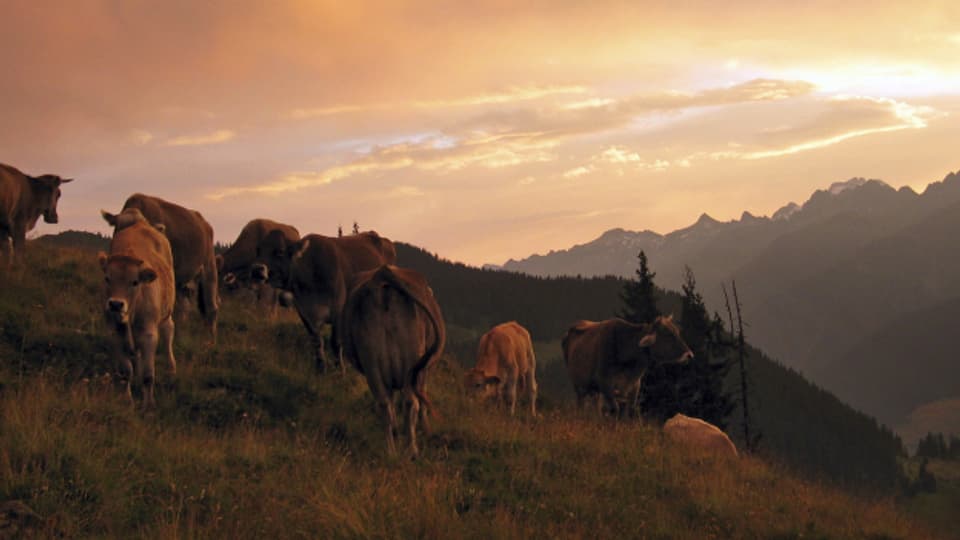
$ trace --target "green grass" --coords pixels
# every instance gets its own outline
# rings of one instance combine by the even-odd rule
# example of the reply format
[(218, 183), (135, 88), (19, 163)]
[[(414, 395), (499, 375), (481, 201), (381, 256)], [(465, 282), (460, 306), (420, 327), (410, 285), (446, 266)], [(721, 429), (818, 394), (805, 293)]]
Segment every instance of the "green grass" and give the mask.
[[(178, 377), (172, 380), (163, 360), (158, 358), (157, 410), (145, 414), (130, 409), (109, 379), (108, 341), (100, 316), (100, 274), (92, 253), (31, 246), (26, 270), (0, 277), (0, 501), (22, 500), (42, 517), (37, 536), (116, 538), (532, 538), (921, 538), (933, 535), (889, 498), (865, 500), (794, 476), (780, 468), (749, 457), (734, 463), (718, 462), (666, 443), (656, 430), (635, 422), (617, 423), (572, 410), (567, 401), (544, 388), (543, 416), (535, 420), (522, 413), (516, 419), (461, 397), (462, 365), (472, 363), (466, 344), (476, 332), (460, 329), (451, 333), (459, 359), (449, 355), (431, 372), (427, 389), (441, 413), (432, 433), (422, 436), (422, 459), (387, 458), (382, 426), (364, 381), (357, 373), (315, 375), (308, 341), (296, 318), (287, 311), (276, 321), (265, 320), (244, 298), (225, 298), (218, 348), (204, 348), (204, 329), (195, 316), (177, 329)], [(542, 367), (557, 362), (541, 352)]]

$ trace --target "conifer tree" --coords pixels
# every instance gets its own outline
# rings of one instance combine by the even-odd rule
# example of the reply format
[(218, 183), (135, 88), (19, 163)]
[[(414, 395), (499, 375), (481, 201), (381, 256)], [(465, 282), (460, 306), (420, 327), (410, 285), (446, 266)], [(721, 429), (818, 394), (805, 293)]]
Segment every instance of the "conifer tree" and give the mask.
[(735, 405), (724, 390), (724, 381), (730, 366), (726, 354), (726, 344), (722, 338), (723, 326), (718, 314), (711, 321), (701, 294), (697, 291), (694, 273), (689, 267), (685, 267), (680, 325), (682, 338), (694, 354), (694, 358), (686, 365), (679, 368), (680, 376), (678, 381), (679, 389), (680, 412), (709, 422), (724, 430), (726, 426), (726, 420)]
[(644, 251), (640, 251), (638, 258), (639, 264), (635, 279), (625, 283), (621, 296), (624, 307), (618, 315), (625, 320), (636, 323), (652, 322), (660, 313), (657, 307), (655, 286), (653, 280), (656, 274), (649, 269), (647, 257)]

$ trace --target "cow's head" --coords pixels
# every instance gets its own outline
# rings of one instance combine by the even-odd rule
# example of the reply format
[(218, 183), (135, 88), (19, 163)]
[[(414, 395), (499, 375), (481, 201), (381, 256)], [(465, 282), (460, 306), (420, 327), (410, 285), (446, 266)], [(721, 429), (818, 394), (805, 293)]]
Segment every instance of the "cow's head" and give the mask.
[(655, 363), (684, 363), (693, 358), (694, 354), (680, 336), (679, 330), (675, 324), (671, 315), (658, 317), (653, 323), (646, 325), (638, 343), (639, 347), (649, 352)]
[(134, 310), (141, 295), (142, 287), (154, 281), (157, 277), (157, 273), (140, 259), (126, 255), (108, 255), (101, 251), (98, 256), (101, 267), (104, 273), (105, 286), (104, 291), (105, 303), (104, 307), (108, 320), (116, 324), (128, 324), (130, 315)]
[(256, 261), (251, 267), (251, 279), (258, 283), (268, 283), (275, 288), (287, 288), (291, 265), (294, 260), (300, 257), (309, 246), (309, 239), (304, 239), (297, 242), (290, 242), (280, 230), (274, 230), (267, 234), (259, 243), (256, 250)]
[(48, 174), (36, 177), (31, 177), (31, 181), (38, 210), (42, 213), (45, 222), (53, 224), (58, 223), (57, 205), (61, 194), (60, 185), (72, 181), (72, 179), (64, 179), (56, 175), (51, 175)]
[(467, 395), (474, 398), (486, 398), (494, 396), (501, 380), (498, 376), (487, 376), (482, 369), (476, 368), (472, 368), (464, 375), (464, 384)]

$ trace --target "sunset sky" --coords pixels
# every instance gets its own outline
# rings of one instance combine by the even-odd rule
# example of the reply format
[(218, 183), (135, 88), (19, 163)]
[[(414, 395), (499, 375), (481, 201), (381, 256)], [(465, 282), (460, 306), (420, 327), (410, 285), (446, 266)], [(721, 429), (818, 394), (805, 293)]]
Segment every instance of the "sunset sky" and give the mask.
[[(468, 264), (496, 263), (588, 241), (611, 227), (666, 232), (692, 224), (703, 211), (720, 220), (737, 219), (744, 210), (767, 216), (789, 201), (803, 202), (813, 190), (859, 175), (919, 189), (960, 166), (960, 2), (564, 2), (367, 2), (63, 0), (0, 0), (0, 120), (0, 160), (31, 174), (53, 173), (77, 179), (63, 190), (59, 227), (108, 232), (97, 210), (118, 210), (128, 195), (141, 190), (201, 211), (214, 226), (219, 241), (230, 242), (250, 218), (266, 217), (293, 224), (303, 231), (334, 235), (339, 223), (347, 231), (353, 223)], [(36, 232), (54, 232), (57, 227), (40, 223)]]

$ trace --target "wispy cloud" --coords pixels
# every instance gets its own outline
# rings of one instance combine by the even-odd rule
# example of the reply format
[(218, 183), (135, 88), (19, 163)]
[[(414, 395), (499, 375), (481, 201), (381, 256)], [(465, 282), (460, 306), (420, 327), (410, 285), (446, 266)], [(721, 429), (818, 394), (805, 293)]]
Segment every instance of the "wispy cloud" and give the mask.
[(417, 109), (436, 109), (460, 107), (495, 105), (536, 100), (559, 95), (582, 94), (589, 90), (584, 86), (568, 85), (566, 86), (533, 86), (511, 87), (504, 91), (456, 98), (389, 103), (351, 104), (309, 108), (300, 108), (290, 111), (287, 116), (293, 119), (305, 119), (350, 113), (394, 109), (412, 108)]
[(746, 150), (728, 150), (709, 153), (711, 159), (736, 159), (753, 160), (777, 157), (828, 147), (854, 138), (909, 129), (922, 129), (927, 127), (930, 120), (944, 114), (929, 107), (913, 105), (891, 99), (860, 96), (836, 96), (830, 100), (831, 110), (818, 119), (819, 124), (796, 127), (782, 127), (768, 133), (776, 136), (777, 141), (829, 130), (833, 131), (773, 148)]
[[(208, 194), (207, 199), (216, 200), (248, 194), (277, 194), (325, 185), (354, 176), (410, 169), (442, 175), (473, 167), (496, 169), (531, 163), (541, 163), (551, 161), (556, 157), (550, 150), (556, 145), (556, 141), (526, 137), (492, 137), (485, 134), (477, 134), (475, 139), (452, 139), (442, 136), (415, 142), (406, 142), (375, 148), (363, 157), (342, 165), (333, 166), (318, 172), (294, 172), (262, 184), (227, 187)], [(413, 191), (407, 190), (406, 195), (412, 195)]]
[(237, 135), (233, 130), (221, 129), (208, 134), (185, 135), (172, 138), (165, 142), (165, 146), (195, 146), (217, 144), (229, 141)]

